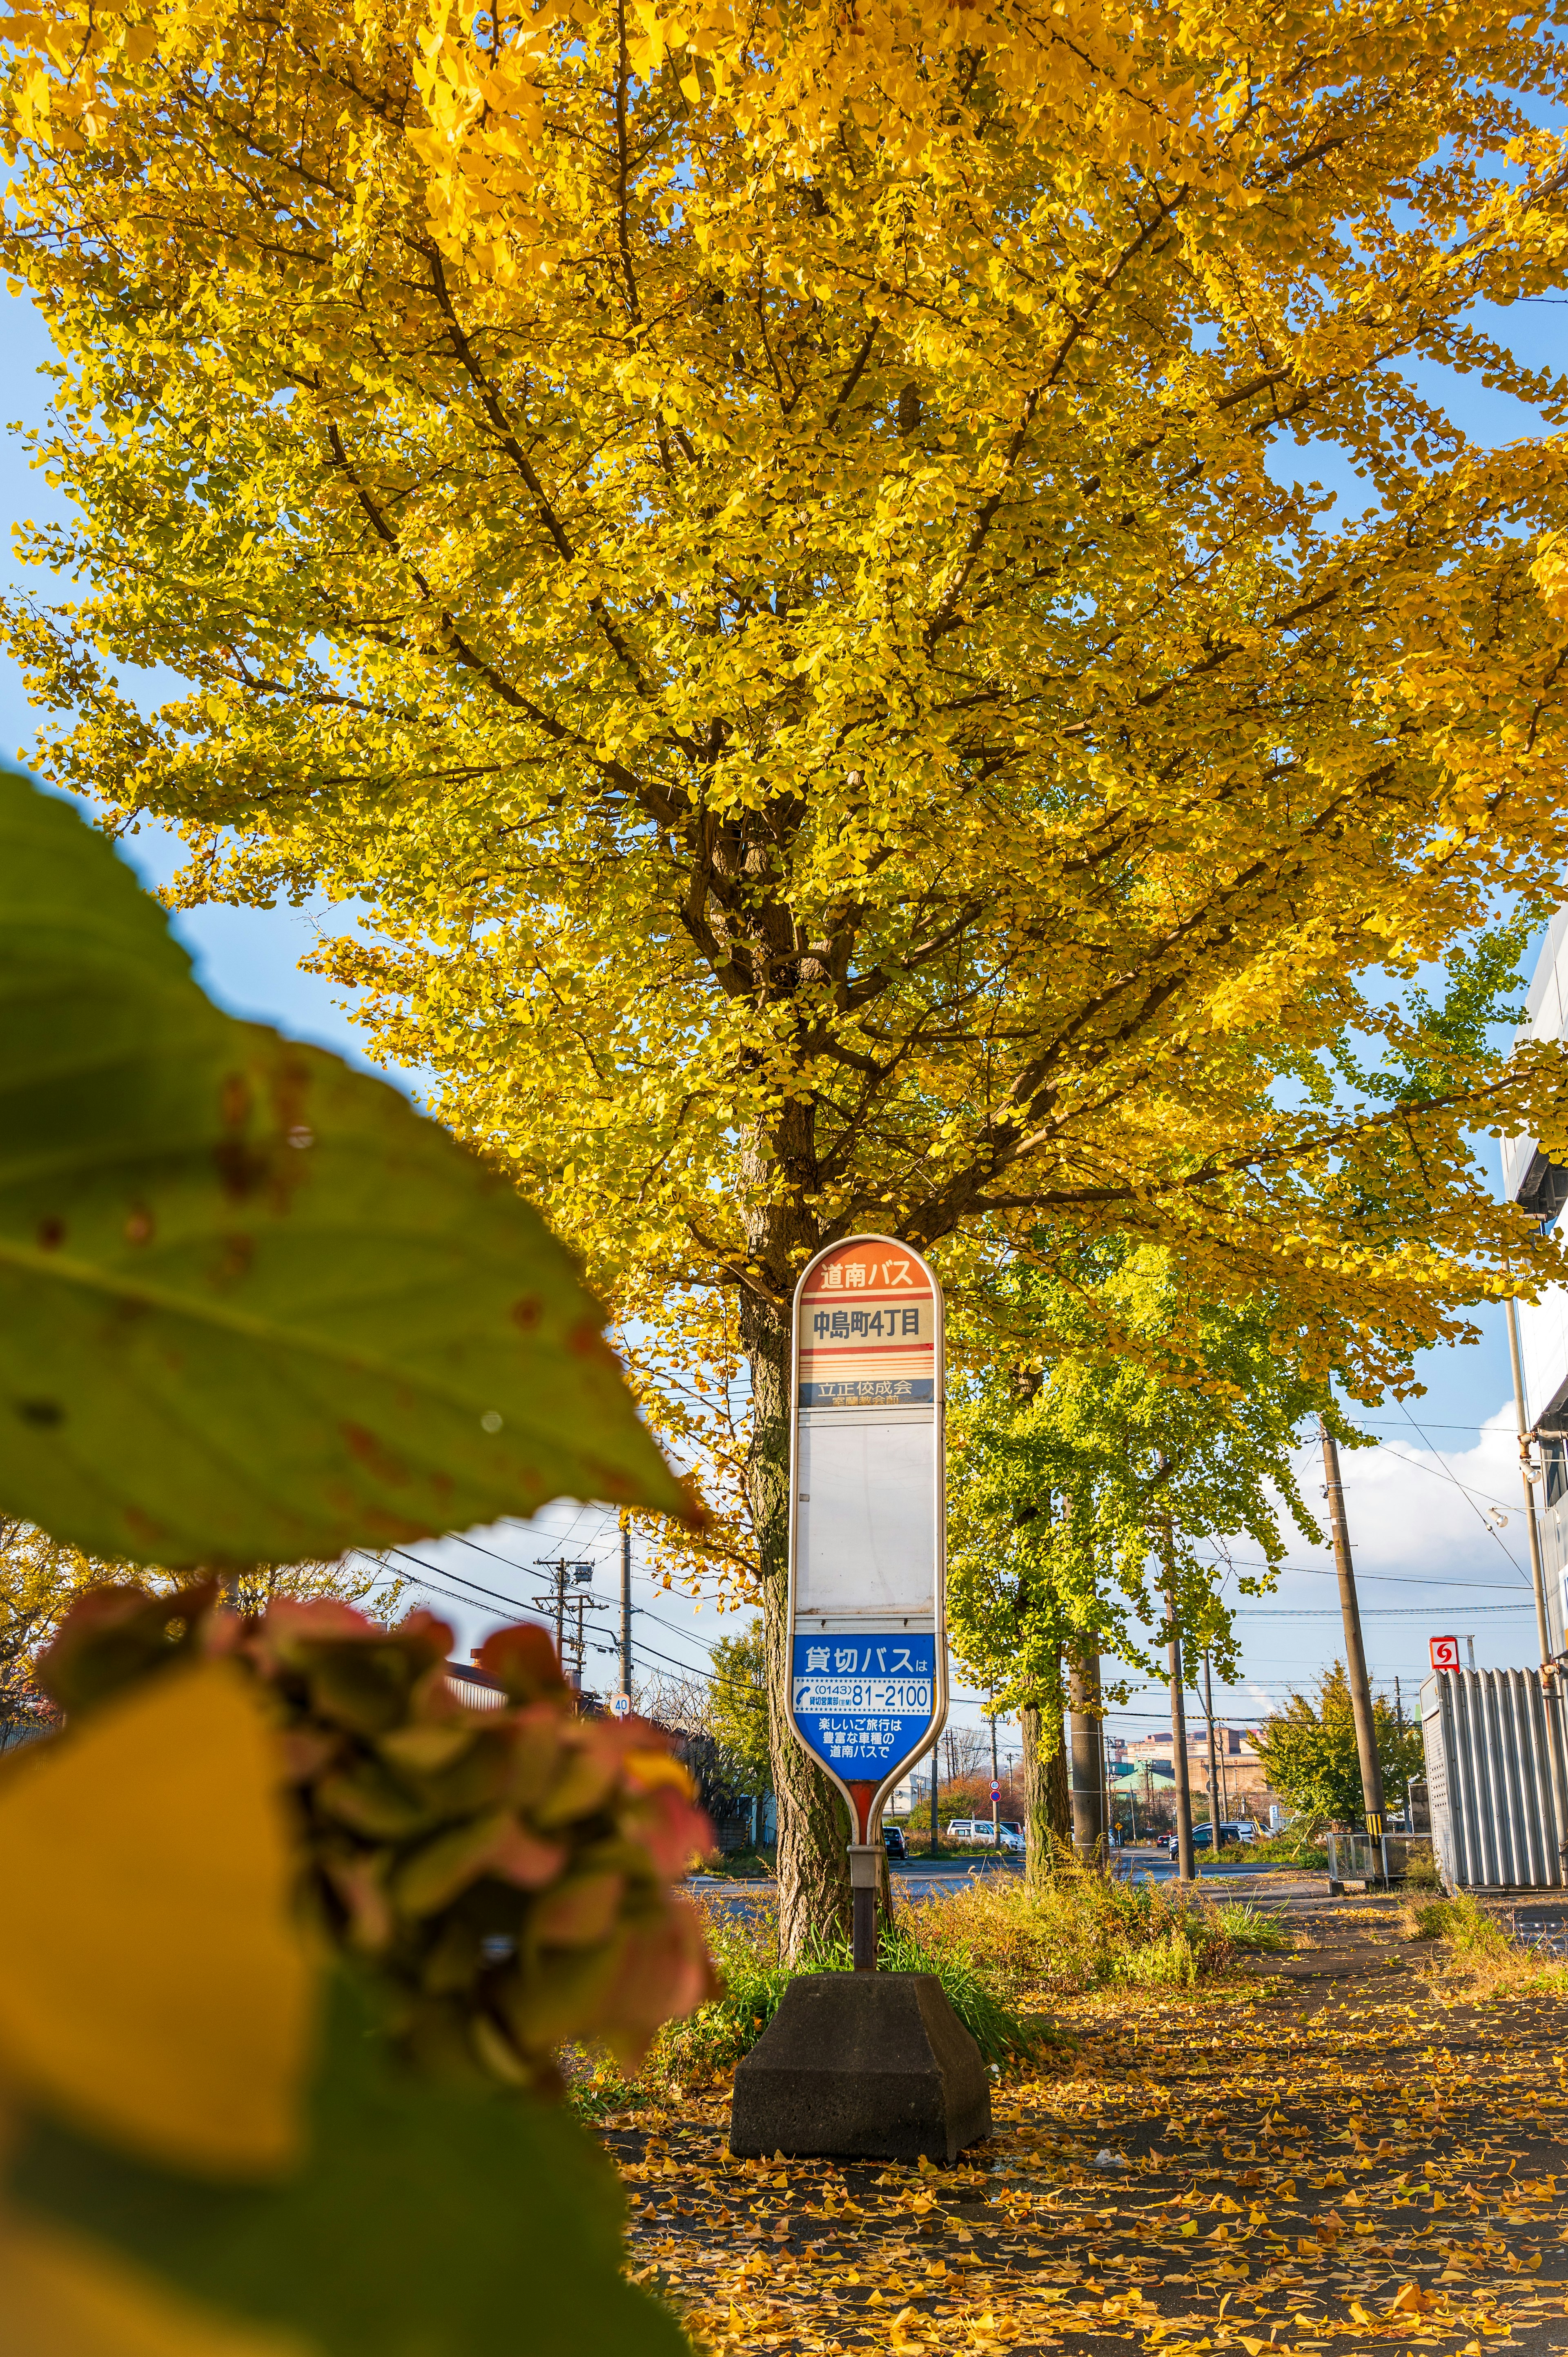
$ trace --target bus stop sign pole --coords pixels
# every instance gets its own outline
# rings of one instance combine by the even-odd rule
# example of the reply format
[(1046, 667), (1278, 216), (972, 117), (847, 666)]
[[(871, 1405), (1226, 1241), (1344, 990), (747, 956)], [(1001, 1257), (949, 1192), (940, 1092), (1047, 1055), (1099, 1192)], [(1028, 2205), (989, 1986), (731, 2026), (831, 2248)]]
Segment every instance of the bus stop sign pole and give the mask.
[(935, 1276), (919, 1254), (894, 1239), (871, 1233), (832, 1245), (810, 1261), (796, 1287), (793, 1323), (789, 1570), (790, 1718), (796, 1736), (842, 1794), (848, 1814), (854, 1968), (875, 1971), (882, 1811), (888, 1794), (936, 1741), (947, 1713), (942, 1299)]

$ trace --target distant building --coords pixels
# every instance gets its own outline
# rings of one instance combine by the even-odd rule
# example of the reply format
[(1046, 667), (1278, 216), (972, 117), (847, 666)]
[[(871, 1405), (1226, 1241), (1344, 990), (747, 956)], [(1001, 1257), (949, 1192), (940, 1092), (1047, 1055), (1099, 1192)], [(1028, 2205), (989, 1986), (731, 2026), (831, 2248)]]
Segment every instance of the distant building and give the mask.
[[(1542, 1547), (1548, 1622), (1552, 1652), (1563, 1652), (1568, 1609), (1568, 1286), (1552, 1286), (1534, 1303), (1520, 1302), (1518, 1309), (1527, 1419), (1538, 1438), (1541, 1478), (1535, 1495)], [(1557, 1041), (1568, 1037), (1568, 908), (1553, 918), (1539, 955), (1516, 1045), (1528, 1040)], [(1537, 1217), (1546, 1230), (1555, 1226), (1568, 1200), (1568, 1168), (1552, 1160), (1531, 1135), (1517, 1135), (1501, 1142), (1504, 1193)]]
[[(1214, 1732), (1217, 1751), (1227, 1760), (1235, 1759), (1256, 1763), (1258, 1756), (1253, 1747), (1253, 1730), (1216, 1721)], [(1126, 1745), (1124, 1756), (1130, 1761), (1162, 1760), (1168, 1765), (1173, 1752), (1173, 1738), (1169, 1728), (1138, 1738)], [(1187, 1747), (1190, 1756), (1208, 1755), (1208, 1722), (1188, 1719), (1186, 1729)]]
[[(1222, 1823), (1229, 1816), (1262, 1817), (1275, 1797), (1269, 1786), (1266, 1770), (1255, 1746), (1256, 1729), (1216, 1721), (1214, 1734), (1221, 1782), (1219, 1801)], [(1133, 1790), (1144, 1792), (1144, 1770), (1147, 1773), (1149, 1797), (1164, 1787), (1153, 1780), (1171, 1777), (1174, 1746), (1169, 1728), (1134, 1738), (1126, 1748), (1126, 1766), (1134, 1778)], [(1189, 1785), (1195, 1801), (1207, 1804), (1208, 1786), (1208, 1732), (1206, 1719), (1188, 1719), (1186, 1729)]]
[(508, 1696), (499, 1681), (472, 1665), (448, 1659), (446, 1665), (447, 1686), (454, 1695), (470, 1708), (484, 1710), (500, 1710), (508, 1707)]

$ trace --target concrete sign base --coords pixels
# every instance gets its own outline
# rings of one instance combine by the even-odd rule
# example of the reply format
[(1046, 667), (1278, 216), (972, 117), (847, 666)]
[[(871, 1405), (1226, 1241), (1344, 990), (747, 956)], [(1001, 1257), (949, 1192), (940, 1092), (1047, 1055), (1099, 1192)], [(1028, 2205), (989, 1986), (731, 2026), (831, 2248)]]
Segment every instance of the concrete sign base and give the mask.
[(990, 2081), (979, 2048), (956, 2016), (936, 1976), (928, 1974), (831, 1973), (801, 1976), (789, 1985), (776, 2018), (736, 2071), (729, 2146), (736, 2157), (809, 2156), (952, 2163), (963, 2148), (991, 2134)]

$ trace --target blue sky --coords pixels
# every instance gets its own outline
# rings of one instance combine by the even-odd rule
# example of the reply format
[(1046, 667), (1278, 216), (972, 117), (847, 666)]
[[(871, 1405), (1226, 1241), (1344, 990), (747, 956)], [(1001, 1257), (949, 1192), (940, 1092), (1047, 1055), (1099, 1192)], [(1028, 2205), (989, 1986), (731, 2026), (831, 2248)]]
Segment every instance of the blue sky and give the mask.
[[(1424, 1673), (1429, 1634), (1475, 1632), (1480, 1663), (1521, 1664), (1535, 1658), (1525, 1538), (1519, 1492), (1506, 1338), (1500, 1313), (1487, 1317), (1479, 1345), (1428, 1353), (1420, 1367), (1428, 1393), (1405, 1414), (1393, 1404), (1376, 1413), (1377, 1448), (1346, 1458), (1346, 1494), (1363, 1584), (1368, 1653), (1375, 1680), (1401, 1679), (1408, 1698)], [(340, 990), (298, 969), (314, 939), (318, 910), (211, 909), (182, 914), (177, 922), (207, 989), (224, 1007), (363, 1060)], [(564, 1502), (526, 1526), (509, 1526), (425, 1548), (431, 1603), (452, 1615), (463, 1650), (544, 1589), (537, 1561), (561, 1552), (596, 1566), (589, 1636), (609, 1642), (618, 1587), (618, 1541), (612, 1517)], [(1300, 1546), (1279, 1591), (1241, 1620), (1246, 1670), (1237, 1691), (1218, 1700), (1238, 1718), (1254, 1720), (1291, 1684), (1311, 1677), (1340, 1651), (1329, 1556)], [(720, 1626), (713, 1607), (656, 1593), (639, 1566), (635, 1582), (639, 1644), (651, 1669), (701, 1668)], [(5, 331), (0, 345), (0, 418), (39, 423), (47, 403), (48, 339), (24, 299), (0, 296)], [(1533, 429), (1534, 416), (1477, 379), (1431, 370), (1422, 382), (1476, 440), (1493, 443)], [(60, 514), (60, 498), (30, 468), (18, 435), (0, 436), (0, 506), (8, 522)], [(1511, 315), (1501, 329), (1530, 366), (1559, 366), (1563, 341), (1561, 307), (1541, 304)], [(1332, 451), (1285, 445), (1273, 458), (1276, 472), (1324, 479), (1353, 510), (1365, 493)], [(0, 740), (27, 760), (38, 726), (15, 665), (0, 656)], [(164, 883), (174, 870), (177, 846), (158, 830), (144, 830), (124, 849), (149, 884)], [(1112, 1721), (1131, 1737), (1163, 1721), (1162, 1695), (1136, 1692)], [(48, 591), (0, 548), (0, 571), (12, 586)], [(608, 1684), (612, 1664), (604, 1654), (589, 1654), (588, 1683)], [(1321, 1475), (1305, 1476), (1308, 1502), (1318, 1503)], [(978, 1706), (965, 1697), (954, 1715), (972, 1721)]]

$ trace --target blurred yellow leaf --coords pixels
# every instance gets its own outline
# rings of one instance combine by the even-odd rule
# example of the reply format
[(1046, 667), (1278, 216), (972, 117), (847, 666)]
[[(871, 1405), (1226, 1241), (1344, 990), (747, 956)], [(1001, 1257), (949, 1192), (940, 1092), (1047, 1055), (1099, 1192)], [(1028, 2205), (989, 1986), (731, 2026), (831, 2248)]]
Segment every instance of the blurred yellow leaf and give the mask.
[(306, 2357), (308, 2344), (289, 2334), (244, 2328), (172, 2294), (124, 2262), (82, 2239), (35, 2223), (0, 2221), (0, 2282), (4, 2282), (4, 2345), (7, 2357)]
[(19, 1759), (0, 1782), (0, 1863), (13, 1930), (0, 1951), (0, 2066), (30, 2091), (96, 2132), (172, 2165), (241, 2175), (272, 2171), (293, 2157), (299, 2135), (298, 2095), (307, 2041), (310, 1967), (288, 1915), (291, 1870), (274, 1786), (278, 1775), (263, 1717), (234, 1668), (214, 1663), (165, 1674), (95, 1715), (82, 1728)]

